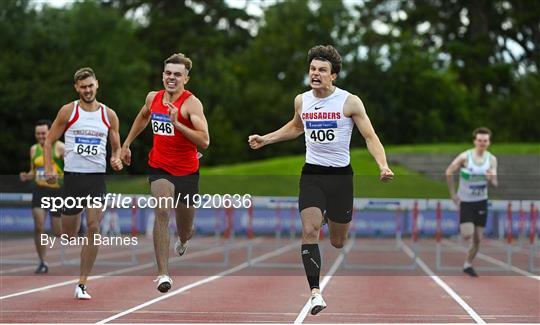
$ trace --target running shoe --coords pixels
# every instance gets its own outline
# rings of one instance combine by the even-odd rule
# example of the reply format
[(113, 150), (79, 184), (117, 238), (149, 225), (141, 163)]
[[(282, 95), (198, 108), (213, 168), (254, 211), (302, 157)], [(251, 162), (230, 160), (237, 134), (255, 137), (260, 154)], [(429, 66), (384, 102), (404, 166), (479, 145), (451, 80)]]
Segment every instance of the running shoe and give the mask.
[(311, 307), (310, 311), (311, 315), (316, 315), (320, 312), (327, 307), (327, 306), (320, 293), (312, 293), (311, 300)]
[(181, 242), (178, 238), (175, 244), (175, 249), (176, 253), (180, 256), (184, 255), (185, 251), (186, 252), (188, 244), (189, 241), (184, 242), (186, 243), (181, 243)]
[(169, 291), (173, 282), (171, 278), (167, 275), (159, 275), (154, 281), (154, 282), (158, 282), (157, 289), (159, 291), (162, 293), (165, 293)]
[(474, 269), (472, 268), (474, 267), (466, 267), (468, 268), (464, 268), (463, 271), (466, 275), (467, 274), (472, 277), (478, 277), (478, 275)]
[(91, 296), (87, 293), (86, 289), (87, 289), (85, 285), (83, 284), (78, 284), (75, 289), (75, 298), (79, 300), (90, 300), (91, 298)]
[(41, 262), (38, 266), (35, 271), (36, 274), (43, 274), (48, 273), (48, 266), (45, 262)]

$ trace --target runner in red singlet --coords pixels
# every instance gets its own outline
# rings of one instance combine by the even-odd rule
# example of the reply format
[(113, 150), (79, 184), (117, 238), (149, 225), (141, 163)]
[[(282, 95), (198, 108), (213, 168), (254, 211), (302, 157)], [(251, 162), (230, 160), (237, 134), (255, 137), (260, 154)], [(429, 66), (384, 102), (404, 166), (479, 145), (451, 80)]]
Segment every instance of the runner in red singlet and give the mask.
[(180, 256), (185, 253), (188, 241), (194, 233), (193, 223), (195, 210), (192, 204), (194, 195), (198, 193), (199, 167), (197, 147), (205, 149), (209, 146), (209, 136), (207, 123), (200, 100), (189, 91), (184, 88), (189, 80), (188, 74), (192, 66), (191, 60), (181, 53), (171, 55), (164, 63), (163, 82), (164, 90), (152, 91), (147, 95), (145, 103), (133, 123), (130, 131), (123, 145), (121, 157), (128, 166), (131, 161), (130, 145), (134, 140), (147, 126), (150, 121), (153, 133), (153, 146), (149, 154), (149, 180), (152, 194), (161, 204), (155, 210), (155, 218), (153, 232), (154, 246), (158, 270), (157, 288), (160, 292), (164, 293), (170, 290), (172, 282), (168, 272), (168, 263), (169, 241), (168, 227), (171, 208), (170, 200), (163, 200), (159, 198), (179, 198), (179, 205), (175, 207), (178, 236), (175, 246), (176, 251)]

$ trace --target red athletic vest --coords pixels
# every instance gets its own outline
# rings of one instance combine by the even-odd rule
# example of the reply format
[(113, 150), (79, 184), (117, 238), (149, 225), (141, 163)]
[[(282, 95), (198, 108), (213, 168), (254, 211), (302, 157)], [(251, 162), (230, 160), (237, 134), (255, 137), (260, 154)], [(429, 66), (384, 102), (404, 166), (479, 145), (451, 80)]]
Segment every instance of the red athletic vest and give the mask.
[[(151, 115), (151, 123), (153, 134), (153, 146), (149, 154), (149, 158), (148, 163), (150, 167), (162, 169), (173, 175), (178, 176), (187, 175), (196, 172), (199, 168), (199, 162), (197, 158), (197, 148), (195, 144), (183, 136), (181, 132), (174, 128), (170, 120), (167, 107), (162, 102), (165, 90), (161, 90), (155, 96), (150, 109)], [(192, 123), (181, 115), (182, 106), (185, 101), (192, 93), (185, 89), (182, 95), (172, 104), (179, 108), (178, 117), (178, 121), (190, 128), (193, 129)]]

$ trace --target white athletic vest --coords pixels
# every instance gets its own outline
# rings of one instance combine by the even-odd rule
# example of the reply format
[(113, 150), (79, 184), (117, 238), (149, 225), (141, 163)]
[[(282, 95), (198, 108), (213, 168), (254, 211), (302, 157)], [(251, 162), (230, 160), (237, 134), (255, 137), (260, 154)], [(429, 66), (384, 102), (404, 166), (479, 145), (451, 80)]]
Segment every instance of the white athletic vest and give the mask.
[(467, 166), (460, 169), (458, 196), (462, 202), (473, 202), (487, 200), (488, 196), (488, 182), (485, 175), (490, 166), (491, 154), (486, 151), (484, 155), (484, 162), (480, 165), (475, 164), (473, 157), (473, 150), (467, 150)]
[(88, 112), (84, 110), (79, 106), (79, 101), (73, 103), (74, 108), (65, 131), (65, 148), (64, 171), (82, 173), (104, 173), (106, 170), (106, 148), (108, 133), (110, 126), (106, 106), (100, 103), (99, 109), (93, 112)]
[(312, 90), (302, 93), (302, 107), (301, 118), (304, 124), (306, 148), (306, 163), (323, 166), (336, 167), (343, 167), (349, 165), (350, 161), (350, 154), (349, 150), (351, 135), (354, 124), (352, 119), (344, 115), (343, 110), (344, 104), (350, 93), (346, 91), (336, 87), (334, 92), (330, 96), (323, 98), (315, 97)]

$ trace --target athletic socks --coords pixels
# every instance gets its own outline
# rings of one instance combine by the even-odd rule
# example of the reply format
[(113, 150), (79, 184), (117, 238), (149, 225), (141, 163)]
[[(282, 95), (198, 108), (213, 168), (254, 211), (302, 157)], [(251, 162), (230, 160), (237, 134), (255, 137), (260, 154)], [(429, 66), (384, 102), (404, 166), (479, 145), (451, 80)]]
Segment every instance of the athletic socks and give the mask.
[(467, 262), (466, 260), (463, 267), (465, 269), (472, 266), (472, 264)]
[(301, 244), (301, 252), (302, 260), (306, 274), (310, 289), (319, 288), (320, 268), (321, 264), (321, 260), (319, 248), (318, 244)]

